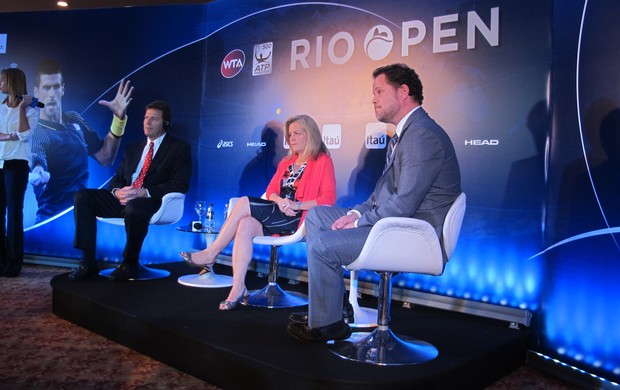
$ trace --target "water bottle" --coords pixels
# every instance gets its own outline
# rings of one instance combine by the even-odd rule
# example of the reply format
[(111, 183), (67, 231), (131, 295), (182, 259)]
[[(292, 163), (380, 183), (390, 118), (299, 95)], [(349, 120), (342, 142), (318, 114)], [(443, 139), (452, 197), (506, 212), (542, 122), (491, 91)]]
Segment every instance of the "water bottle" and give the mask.
[(211, 231), (214, 227), (214, 210), (213, 203), (210, 203), (207, 209), (206, 216), (206, 227), (208, 231)]

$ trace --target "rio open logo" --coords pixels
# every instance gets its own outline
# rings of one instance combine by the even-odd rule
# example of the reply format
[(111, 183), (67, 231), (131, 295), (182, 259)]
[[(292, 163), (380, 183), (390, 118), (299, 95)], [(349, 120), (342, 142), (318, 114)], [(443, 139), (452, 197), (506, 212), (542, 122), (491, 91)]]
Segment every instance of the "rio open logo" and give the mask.
[(393, 44), (393, 35), (390, 29), (383, 25), (377, 25), (368, 32), (365, 38), (364, 47), (365, 51), (369, 58), (376, 61), (384, 59), (391, 51)]
[(238, 49), (235, 49), (227, 54), (224, 58), (221, 65), (221, 73), (223, 77), (228, 78), (232, 78), (239, 74), (243, 68), (245, 61), (245, 56), (244, 52)]

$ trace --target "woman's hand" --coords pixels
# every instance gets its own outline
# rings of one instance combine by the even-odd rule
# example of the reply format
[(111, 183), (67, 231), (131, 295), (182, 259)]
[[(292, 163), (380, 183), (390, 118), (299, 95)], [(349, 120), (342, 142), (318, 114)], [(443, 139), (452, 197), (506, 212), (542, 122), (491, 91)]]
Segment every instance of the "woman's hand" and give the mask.
[(278, 206), (281, 212), (286, 215), (292, 217), (296, 215), (297, 215), (298, 211), (296, 202), (286, 198), (282, 198), (278, 203)]
[(21, 95), (21, 100), (18, 106), (20, 109), (25, 110), (30, 106), (33, 100), (32, 96), (28, 95), (23, 95), (22, 97)]

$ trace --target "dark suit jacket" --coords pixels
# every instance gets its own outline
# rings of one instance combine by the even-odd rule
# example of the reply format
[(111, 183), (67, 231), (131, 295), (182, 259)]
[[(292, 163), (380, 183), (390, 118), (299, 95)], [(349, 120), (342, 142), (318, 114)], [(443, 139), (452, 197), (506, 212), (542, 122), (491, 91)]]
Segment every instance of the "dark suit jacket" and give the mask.
[(461, 192), (460, 171), (454, 148), (449, 137), (441, 127), (420, 107), (411, 114), (404, 126), (390, 168), (380, 177), (373, 192), (367, 201), (353, 208), (362, 214), (357, 226), (373, 226), (379, 219), (387, 217), (412, 217), (427, 221), (439, 231), (449, 208)]
[[(170, 135), (166, 135), (153, 159), (144, 179), (143, 188), (147, 189), (152, 198), (160, 200), (166, 194), (172, 192), (188, 193), (192, 167), (191, 158), (191, 149), (189, 144)], [(136, 170), (147, 141), (145, 138), (143, 141), (128, 145), (125, 150), (123, 161), (110, 181), (108, 186), (110, 190), (131, 185), (132, 181), (132, 175)]]

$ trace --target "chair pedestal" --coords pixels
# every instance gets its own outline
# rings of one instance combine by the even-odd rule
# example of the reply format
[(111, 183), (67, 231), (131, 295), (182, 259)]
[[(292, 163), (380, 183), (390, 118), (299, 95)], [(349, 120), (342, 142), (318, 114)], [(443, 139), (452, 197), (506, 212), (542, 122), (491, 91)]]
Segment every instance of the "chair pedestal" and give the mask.
[(329, 349), (334, 353), (345, 359), (378, 365), (409, 365), (422, 363), (430, 361), (438, 356), (438, 350), (432, 345), (426, 342), (402, 336), (400, 338), (393, 333), (388, 327), (378, 327), (372, 332), (359, 332), (353, 333), (349, 339), (341, 341), (330, 341), (328, 344)]
[[(129, 280), (150, 280), (164, 278), (168, 277), (170, 275), (170, 271), (153, 268), (148, 267), (140, 263), (139, 265), (140, 267), (138, 277), (134, 278), (130, 278)], [(105, 277), (110, 277), (110, 274), (117, 268), (108, 268), (110, 269), (105, 269), (99, 272), (99, 275)]]
[(372, 332), (355, 332), (349, 339), (340, 341), (329, 341), (328, 346), (331, 351), (343, 358), (356, 361), (378, 365), (407, 365), (424, 363), (434, 359), (438, 356), (438, 350), (432, 345), (426, 342), (403, 336), (396, 336), (389, 328), (391, 296), (391, 279), (393, 272), (379, 272), (380, 277), (378, 304), (377, 328)]
[(308, 298), (306, 294), (283, 290), (277, 283), (278, 274), (277, 274), (279, 262), (278, 257), (278, 246), (272, 245), (270, 255), (268, 285), (262, 289), (251, 291), (248, 301), (248, 305), (253, 306), (272, 308), (281, 308), (301, 306), (308, 304)]
[(283, 290), (277, 283), (270, 283), (261, 290), (255, 290), (251, 292), (248, 301), (248, 305), (253, 306), (272, 308), (285, 308), (290, 307), (303, 306), (308, 304), (308, 298), (305, 294)]

